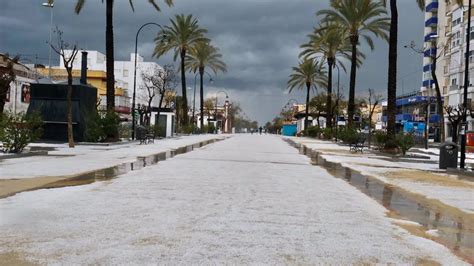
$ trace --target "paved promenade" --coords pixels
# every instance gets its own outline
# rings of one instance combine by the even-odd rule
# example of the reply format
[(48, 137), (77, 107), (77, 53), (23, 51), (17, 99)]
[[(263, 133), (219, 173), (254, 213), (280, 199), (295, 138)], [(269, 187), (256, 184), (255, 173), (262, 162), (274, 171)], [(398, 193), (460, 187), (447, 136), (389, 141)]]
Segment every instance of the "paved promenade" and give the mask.
[(464, 264), (446, 248), (430, 240), (414, 236), (397, 225), (394, 219), (387, 217), (385, 208), (344, 181), (333, 177), (322, 168), (311, 165), (309, 160), (277, 136), (242, 135), (218, 142), (114, 179), (82, 186), (27, 192), (0, 200), (0, 262), (14, 263), (107, 264), (318, 264), (432, 263), (436, 262), (447, 265)]

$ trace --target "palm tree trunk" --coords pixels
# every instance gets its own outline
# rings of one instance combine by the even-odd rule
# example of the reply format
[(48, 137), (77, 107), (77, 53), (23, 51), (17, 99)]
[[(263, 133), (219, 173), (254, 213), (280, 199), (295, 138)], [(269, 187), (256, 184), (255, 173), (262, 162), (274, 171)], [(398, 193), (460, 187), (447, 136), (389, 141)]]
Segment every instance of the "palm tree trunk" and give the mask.
[(307, 82), (306, 84), (307, 88), (306, 103), (305, 112), (304, 129), (306, 130), (308, 128), (308, 124), (309, 108), (310, 93), (311, 83)]
[(203, 122), (204, 118), (204, 91), (203, 84), (204, 68), (200, 68), (199, 70), (200, 74), (200, 114), (201, 120), (200, 118), (200, 123), (201, 133), (205, 125), (204, 124)]
[(146, 124), (148, 126), (150, 126), (152, 110), (152, 105), (151, 107), (153, 99), (152, 97), (149, 97), (148, 104), (146, 112), (146, 121), (147, 119)]
[(181, 58), (181, 74), (182, 94), (183, 97), (182, 102), (182, 121), (181, 121), (183, 126), (188, 125), (188, 111), (187, 94), (185, 70), (185, 62), (186, 50), (182, 49), (180, 54)]
[[(161, 111), (161, 106), (163, 102), (164, 97), (164, 93), (163, 92), (160, 96), (159, 104), (158, 106), (158, 110), (156, 116), (155, 123), (155, 127), (158, 127), (158, 129), (160, 125), (159, 124), (160, 115)], [(166, 132), (164, 132), (164, 136), (162, 137), (166, 137)], [(165, 127), (163, 128), (166, 128), (166, 123), (165, 121)], [(154, 133), (155, 137), (157, 136)], [(153, 131), (156, 132), (156, 130)]]
[[(332, 128), (332, 81), (333, 69), (334, 59), (332, 58), (328, 58), (328, 81), (327, 92), (326, 111), (326, 127), (328, 128)], [(319, 123), (319, 118), (318, 121)]]
[(72, 65), (71, 68), (67, 70), (68, 74), (68, 79), (67, 100), (67, 130), (68, 142), (69, 148), (73, 148), (75, 147), (73, 134), (72, 115), (72, 92), (73, 88), (72, 81), (73, 83), (72, 76)]
[(113, 20), (113, 8), (114, 0), (106, 0), (106, 73), (106, 97), (107, 111), (115, 111), (115, 89), (114, 66), (114, 53)]
[(439, 121), (440, 141), (441, 143), (445, 141), (444, 119), (443, 104), (440, 88), (438, 79), (436, 73), (437, 59), (437, 58), (436, 54), (433, 58), (431, 73), (434, 81), (436, 93), (437, 108), (437, 112), (439, 117)]
[(397, 70), (397, 56), (398, 34), (398, 13), (396, 0), (390, 0), (391, 18), (390, 32), (389, 41), (389, 62), (388, 71), (387, 104), (387, 133), (392, 136), (396, 133), (396, 98), (397, 90), (396, 86)]
[(351, 64), (350, 82), (349, 93), (348, 107), (347, 111), (348, 115), (348, 127), (353, 127), (353, 123), (355, 110), (355, 85), (356, 81), (357, 61), (357, 48), (359, 36), (358, 35), (354, 35), (350, 37), (352, 47)]
[(0, 121), (4, 110), (5, 102), (6, 104), (5, 96), (0, 96), (3, 98), (1, 99), (0, 100)]

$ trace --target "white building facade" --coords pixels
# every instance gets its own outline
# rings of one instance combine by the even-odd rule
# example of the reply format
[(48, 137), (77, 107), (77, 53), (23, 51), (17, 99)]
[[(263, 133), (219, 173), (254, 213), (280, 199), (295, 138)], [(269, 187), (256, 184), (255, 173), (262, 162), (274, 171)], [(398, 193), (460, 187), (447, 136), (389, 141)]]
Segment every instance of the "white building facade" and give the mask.
[[(425, 56), (423, 70), (423, 85), (420, 92), (427, 96), (435, 96), (432, 78), (427, 72), (431, 70), (431, 65), (432, 61), (428, 55), (435, 52), (438, 56), (436, 71), (445, 106), (457, 106), (463, 104), (465, 63), (466, 42), (467, 22), (467, 9), (457, 4), (452, 0), (430, 0), (426, 2), (425, 13)], [(471, 16), (469, 63), (469, 76), (468, 99), (474, 99), (474, 21)], [(452, 136), (452, 128), (448, 120), (448, 116), (445, 111), (445, 134), (448, 139)], [(468, 130), (474, 130), (474, 121), (468, 114), (467, 121)], [(437, 46), (433, 46), (433, 39), (436, 39)], [(464, 0), (464, 6), (468, 6), (468, 0)], [(435, 38), (430, 38), (430, 34), (435, 36)]]
[[(16, 63), (13, 67), (16, 74), (16, 77), (14, 81), (10, 83), (9, 89), (7, 92), (5, 105), (3, 110), (15, 113), (26, 112), (28, 108), (30, 100), (30, 85), (37, 82), (38, 77), (36, 72), (25, 65), (20, 63)], [(5, 67), (10, 59), (6, 55), (0, 54), (0, 67)]]
[[(146, 90), (144, 87), (144, 80), (142, 79), (142, 75), (150, 74), (154, 72), (156, 68), (161, 69), (163, 68), (155, 62), (145, 62), (143, 57), (137, 54), (136, 87), (136, 104), (147, 104), (148, 99)], [(128, 95), (131, 97), (133, 96), (134, 74), (134, 66), (135, 54), (131, 53), (129, 61), (115, 61), (114, 71), (115, 79), (124, 81), (124, 89), (128, 91)], [(159, 95), (153, 101), (152, 105), (158, 108), (159, 100)]]

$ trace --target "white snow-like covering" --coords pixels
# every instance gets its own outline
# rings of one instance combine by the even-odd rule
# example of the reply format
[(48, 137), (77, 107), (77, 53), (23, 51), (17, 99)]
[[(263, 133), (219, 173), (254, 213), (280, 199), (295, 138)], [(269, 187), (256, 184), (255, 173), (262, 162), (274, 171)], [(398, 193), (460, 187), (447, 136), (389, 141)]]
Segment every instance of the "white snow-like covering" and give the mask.
[(209, 134), (211, 135), (197, 135), (157, 140), (153, 143), (145, 145), (141, 145), (137, 142), (126, 144), (108, 146), (92, 145), (78, 145), (74, 148), (68, 148), (67, 144), (35, 144), (35, 146), (48, 147), (54, 147), (57, 149), (47, 154), (55, 156), (36, 156), (5, 160), (0, 162), (0, 179), (18, 179), (51, 176), (69, 176), (101, 169), (115, 166), (120, 164), (134, 161), (140, 156), (147, 156), (208, 140), (219, 138), (223, 136)]
[(414, 264), (419, 259), (433, 260), (446, 265), (465, 265), (445, 247), (432, 241), (412, 235), (394, 224), (392, 219), (385, 216), (386, 209), (344, 181), (333, 177), (320, 167), (310, 165), (309, 160), (276, 136), (247, 135), (234, 137), (125, 175), (113, 180), (83, 186), (27, 192), (0, 200), (0, 253), (15, 251), (25, 259), (40, 263), (69, 265), (84, 264), (157, 264), (170, 265), (221, 264), (240, 265), (325, 264), (337, 265), (360, 264)]
[[(390, 172), (409, 170), (436, 171), (439, 175), (438, 163), (426, 163), (418, 162), (414, 159), (409, 162), (392, 162), (379, 155), (370, 154), (369, 152), (362, 154), (343, 154), (335, 152), (324, 152), (332, 146), (342, 148), (348, 151), (349, 147), (338, 145), (327, 141), (315, 140), (309, 140), (305, 138), (290, 138), (294, 141), (305, 145), (311, 149), (322, 152), (321, 156), (328, 161), (339, 163), (343, 166), (361, 172), (362, 174), (374, 177), (386, 183), (398, 186), (408, 191), (419, 194), (431, 199), (436, 199), (446, 204), (457, 208), (468, 213), (474, 213), (474, 190), (470, 186), (462, 187), (445, 186), (435, 183), (421, 182), (404, 179), (389, 178), (385, 175)], [(438, 156), (430, 156), (432, 161), (438, 161)], [(433, 153), (436, 149), (431, 148), (429, 151)], [(452, 178), (445, 173), (447, 179)], [(331, 150), (336, 150), (336, 147)]]

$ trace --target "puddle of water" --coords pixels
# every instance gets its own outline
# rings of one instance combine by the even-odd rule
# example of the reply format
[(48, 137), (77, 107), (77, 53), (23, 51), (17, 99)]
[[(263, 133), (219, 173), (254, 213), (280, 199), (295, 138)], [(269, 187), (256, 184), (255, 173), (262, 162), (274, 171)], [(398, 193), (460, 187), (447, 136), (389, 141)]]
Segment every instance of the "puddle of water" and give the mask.
[(343, 179), (365, 194), (376, 200), (376, 201), (395, 214), (403, 219), (413, 221), (421, 224), (424, 230), (437, 230), (438, 236), (431, 237), (436, 241), (448, 247), (461, 257), (472, 263), (474, 262), (474, 226), (472, 216), (458, 211), (449, 210), (423, 200), (409, 192), (382, 182), (377, 179), (363, 175), (346, 167), (341, 166), (341, 164), (327, 161), (317, 152), (307, 148), (306, 146), (298, 144), (288, 140), (289, 144), (299, 149), (300, 153), (311, 158), (312, 164), (322, 167), (335, 177)]
[(70, 178), (47, 184), (43, 186), (29, 190), (56, 188), (71, 186), (76, 186), (90, 184), (99, 181), (104, 181), (116, 178), (121, 175), (134, 171), (142, 169), (149, 166), (155, 165), (162, 161), (172, 158), (178, 155), (190, 152), (196, 149), (221, 140), (222, 139), (212, 139), (172, 150), (148, 156), (138, 157), (136, 161), (128, 163), (124, 163), (116, 166), (102, 169), (83, 174)]

